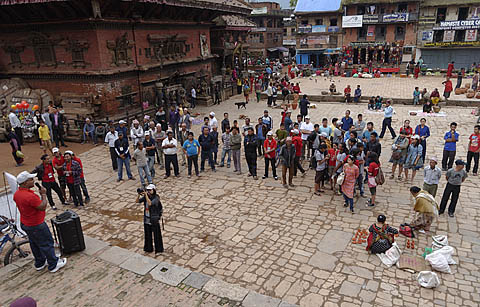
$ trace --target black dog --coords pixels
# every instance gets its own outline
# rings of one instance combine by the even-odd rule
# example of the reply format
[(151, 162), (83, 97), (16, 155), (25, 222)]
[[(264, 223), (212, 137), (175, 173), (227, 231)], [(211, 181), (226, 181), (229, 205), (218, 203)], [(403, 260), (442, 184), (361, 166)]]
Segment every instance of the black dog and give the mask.
[(237, 107), (239, 110), (241, 106), (242, 107), (245, 109), (246, 109), (246, 102), (238, 102), (234, 104), (238, 106)]

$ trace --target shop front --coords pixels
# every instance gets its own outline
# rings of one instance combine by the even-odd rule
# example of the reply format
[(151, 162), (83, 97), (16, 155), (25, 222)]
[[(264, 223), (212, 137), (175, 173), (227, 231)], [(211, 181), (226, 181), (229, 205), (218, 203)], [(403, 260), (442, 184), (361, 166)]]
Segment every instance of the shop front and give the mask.
[(388, 44), (390, 43), (367, 42), (353, 42), (348, 46), (343, 46), (343, 56), (347, 61), (349, 65), (358, 64), (368, 64), (371, 60), (374, 66), (398, 66), (402, 61), (402, 46), (395, 44), (397, 43)]

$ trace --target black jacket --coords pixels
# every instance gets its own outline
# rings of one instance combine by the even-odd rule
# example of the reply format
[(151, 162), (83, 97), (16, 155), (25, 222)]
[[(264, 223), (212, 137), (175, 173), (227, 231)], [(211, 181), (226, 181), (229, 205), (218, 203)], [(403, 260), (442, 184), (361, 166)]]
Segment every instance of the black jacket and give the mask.
[(287, 165), (285, 166), (290, 167), (294, 165), (294, 162), (296, 154), (295, 146), (293, 145), (294, 144), (290, 145), (290, 150), (288, 150), (287, 145), (288, 144), (282, 145), (279, 155), (280, 160), (281, 158), (282, 165)]
[(63, 127), (65, 123), (65, 116), (63, 114), (59, 113), (57, 113), (58, 115), (58, 126), (55, 125), (55, 114), (51, 113), (53, 114), (49, 114), (49, 119), (50, 117), (51, 124), (53, 128), (63, 128)]
[(366, 152), (373, 152), (377, 153), (377, 154), (379, 158), (381, 154), (381, 144), (377, 141), (373, 142), (369, 141), (366, 146)]

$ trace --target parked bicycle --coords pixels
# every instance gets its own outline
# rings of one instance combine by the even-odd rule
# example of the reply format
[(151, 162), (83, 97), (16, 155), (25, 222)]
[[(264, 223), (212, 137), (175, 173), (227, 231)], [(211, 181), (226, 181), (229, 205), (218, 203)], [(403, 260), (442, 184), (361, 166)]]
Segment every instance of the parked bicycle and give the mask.
[[(4, 257), (4, 265), (7, 265), (17, 260), (28, 257), (32, 254), (28, 239), (24, 239), (25, 236), (19, 231), (13, 220), (0, 216), (0, 231), (3, 236), (0, 239), (0, 255), (2, 252), (4, 247), (6, 247), (7, 243), (10, 242), (10, 247), (6, 253)], [(17, 236), (23, 239), (23, 240), (15, 241)]]

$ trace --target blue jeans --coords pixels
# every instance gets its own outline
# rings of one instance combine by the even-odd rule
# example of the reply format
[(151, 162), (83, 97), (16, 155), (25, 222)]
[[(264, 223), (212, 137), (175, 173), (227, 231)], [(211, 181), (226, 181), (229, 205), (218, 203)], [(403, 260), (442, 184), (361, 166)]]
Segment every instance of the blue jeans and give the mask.
[(213, 160), (213, 153), (211, 149), (209, 150), (202, 150), (201, 153), (201, 165), (200, 170), (203, 171), (204, 171), (205, 164), (205, 160), (209, 159), (208, 160), (208, 163), (214, 171), (215, 167)]
[(125, 165), (126, 170), (128, 178), (132, 178), (133, 177), (130, 170), (130, 158), (127, 158), (123, 159), (119, 157), (117, 158), (118, 172), (118, 179), (121, 180), (122, 180), (123, 172), (123, 165)]
[(145, 184), (144, 178), (146, 175), (148, 183), (150, 184), (152, 183), (152, 179), (150, 175), (150, 171), (148, 165), (144, 165), (146, 166), (137, 166), (139, 175), (140, 176), (140, 180), (143, 187)]
[(226, 150), (224, 147), (222, 150), (221, 161), (220, 165), (223, 166), (224, 166), (224, 162), (226, 155), (228, 155), (227, 162), (227, 166), (230, 167), (231, 161), (231, 156), (232, 150), (230, 149)]
[(360, 173), (357, 179), (357, 183), (360, 190), (360, 194), (363, 195), (364, 195), (363, 177), (363, 175), (364, 174)]
[(155, 171), (154, 166), (155, 160), (155, 156), (147, 156), (147, 160), (148, 168), (150, 172), (150, 175), (153, 179), (155, 176)]
[(345, 200), (345, 202), (348, 206), (349, 204), (350, 210), (353, 210), (353, 198), (351, 198), (347, 197), (344, 193), (342, 193)]
[(96, 141), (95, 132), (84, 132), (83, 135), (83, 140), (85, 143), (87, 139), (89, 136), (96, 145)]
[(53, 270), (56, 266), (58, 261), (58, 257), (56, 257), (54, 249), (54, 242), (50, 231), (46, 223), (44, 222), (40, 224), (35, 226), (26, 226), (21, 223), (21, 228), (25, 231), (28, 236), (29, 241), (31, 249), (35, 259), (35, 267), (38, 268), (44, 265), (45, 261), (47, 261), (49, 270)]

